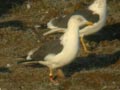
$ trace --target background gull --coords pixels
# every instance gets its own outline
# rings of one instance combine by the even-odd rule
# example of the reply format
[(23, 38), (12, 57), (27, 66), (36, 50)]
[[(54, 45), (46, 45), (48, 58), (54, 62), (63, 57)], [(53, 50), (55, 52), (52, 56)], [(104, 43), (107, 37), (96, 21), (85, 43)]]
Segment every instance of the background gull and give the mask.
[[(37, 48), (36, 48), (32, 50), (28, 53), (27, 59), (31, 59), (30, 60), (35, 58), (36, 56), (40, 58), (39, 60), (41, 61), (36, 61), (43, 65), (47, 66), (48, 67), (50, 71), (49, 76), (50, 76), (50, 80), (54, 83), (56, 83), (53, 79), (53, 70), (59, 68), (60, 68), (72, 62), (75, 58), (76, 57), (79, 50), (80, 45), (79, 44), (79, 27), (82, 27), (88, 25), (92, 25), (92, 23), (88, 21), (81, 16), (77, 15), (73, 15), (69, 20), (68, 22), (68, 26), (67, 29), (63, 35), (60, 39), (61, 40), (60, 44), (63, 46), (62, 50), (58, 53), (51, 53), (50, 51), (50, 53), (46, 55), (46, 53), (42, 53), (42, 49), (41, 51), (40, 49), (44, 48), (42, 47), (38, 50)], [(57, 46), (57, 47), (51, 48), (53, 49), (52, 52), (54, 49), (55, 48), (61, 48)], [(50, 43), (49, 45), (50, 45), (48, 49), (50, 49), (51, 47)], [(44, 60), (40, 60), (42, 59), (44, 58)], [(28, 61), (25, 63), (29, 63)], [(48, 47), (43, 47), (46, 48)], [(44, 55), (46, 56), (43, 56)]]
[(94, 25), (85, 27), (85, 28), (79, 30), (80, 38), (82, 39), (80, 39), (83, 46), (85, 52), (89, 52), (86, 46), (85, 47), (84, 38), (83, 40), (84, 36), (86, 36), (92, 34), (99, 31), (105, 24), (106, 20), (106, 15), (107, 9), (106, 11), (107, 5), (106, 6), (107, 0), (96, 0), (87, 8), (83, 8), (85, 9), (78, 10), (71, 14), (67, 15), (54, 18), (53, 19), (49, 21), (47, 25), (50, 30), (51, 28), (51, 30), (43, 34), (46, 35), (56, 32), (63, 32), (65, 31), (67, 27), (67, 23), (69, 19), (72, 15), (78, 15), (82, 16), (89, 21), (91, 21), (95, 24)]

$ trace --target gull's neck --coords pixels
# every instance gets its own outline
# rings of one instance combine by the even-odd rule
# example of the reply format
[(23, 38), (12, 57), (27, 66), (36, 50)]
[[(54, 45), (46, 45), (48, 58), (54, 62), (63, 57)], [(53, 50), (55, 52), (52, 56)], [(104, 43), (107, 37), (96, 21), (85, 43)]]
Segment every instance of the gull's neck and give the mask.
[[(68, 22), (68, 28), (67, 26), (68, 31), (67, 29), (68, 33), (69, 31), (73, 31), (73, 33), (76, 29), (76, 32), (79, 28), (79, 27), (73, 20), (72, 22)], [(81, 24), (81, 26), (82, 26), (82, 25)]]
[(102, 17), (105, 15), (106, 15), (106, 11), (107, 5), (106, 6), (107, 0), (95, 0), (92, 5), (91, 5), (88, 7), (90, 11), (91, 9), (95, 14), (99, 14), (101, 18)]
[[(73, 51), (73, 49), (73, 47), (76, 52), (75, 53), (78, 51), (79, 45), (79, 27), (75, 25), (69, 25), (65, 33), (64, 32), (64, 36), (62, 40), (63, 40), (63, 43), (65, 39), (64, 48), (62, 51), (62, 53), (66, 52), (67, 50), (68, 52)], [(67, 39), (67, 43), (66, 41)], [(75, 49), (75, 47), (76, 47), (76, 48)], [(75, 52), (73, 52), (73, 53), (74, 53)]]

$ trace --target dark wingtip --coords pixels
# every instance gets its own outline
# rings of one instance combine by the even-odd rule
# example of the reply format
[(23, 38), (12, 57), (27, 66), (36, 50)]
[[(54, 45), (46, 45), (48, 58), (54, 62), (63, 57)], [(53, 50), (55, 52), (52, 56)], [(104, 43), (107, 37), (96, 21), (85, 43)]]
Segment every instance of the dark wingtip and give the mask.
[(34, 63), (38, 63), (38, 60), (20, 60), (22, 61), (18, 61), (17, 64), (29, 64)]
[(23, 61), (18, 61), (17, 64), (22, 64), (33, 61), (35, 60), (21, 60)]

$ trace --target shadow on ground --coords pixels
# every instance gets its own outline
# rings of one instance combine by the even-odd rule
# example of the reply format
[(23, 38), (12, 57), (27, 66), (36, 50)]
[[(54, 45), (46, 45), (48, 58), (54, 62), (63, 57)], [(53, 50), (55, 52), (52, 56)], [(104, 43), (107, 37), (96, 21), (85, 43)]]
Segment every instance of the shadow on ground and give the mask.
[(16, 5), (21, 5), (26, 1), (24, 0), (0, 0), (0, 16), (6, 13), (13, 7), (18, 6)]
[[(24, 0), (0, 0), (0, 16), (4, 15), (9, 12), (9, 10), (17, 6), (23, 5), (22, 4), (26, 1)], [(0, 22), (0, 28), (11, 27), (15, 27), (20, 29), (24, 29), (24, 26), (22, 25), (24, 25), (21, 21), (17, 20), (10, 20), (12, 21), (8, 21)]]
[(12, 21), (8, 21), (0, 22), (0, 28), (12, 27), (16, 27), (16, 28), (24, 30), (26, 28), (25, 24), (21, 21), (17, 20), (10, 20)]
[(116, 52), (113, 54), (100, 55), (92, 54), (86, 57), (81, 57), (77, 58), (74, 62), (69, 65), (65, 66), (63, 69), (66, 74), (68, 77), (75, 73), (76, 72), (81, 72), (79, 71), (86, 69), (84, 70), (88, 70), (96, 68), (101, 68), (106, 67), (117, 62), (119, 60), (120, 56), (120, 51)]
[(6, 67), (0, 67), (0, 73), (10, 73), (11, 71)]
[(96, 33), (92, 35), (84, 37), (89, 41), (93, 41), (98, 42), (105, 40), (107, 40), (111, 41), (109, 40), (119, 39), (120, 41), (120, 23), (116, 23), (111, 25), (106, 25), (103, 29)]
[[(63, 66), (63, 70), (66, 76), (69, 77), (74, 74), (74, 73), (79, 72), (82, 70), (88, 70), (106, 67), (111, 65), (115, 63), (119, 60), (120, 56), (120, 51), (118, 51), (112, 54), (103, 54), (105, 55), (101, 54), (102, 55), (90, 54), (89, 56), (85, 57), (79, 57), (74, 60), (75, 61), (70, 64), (64, 67)], [(32, 63), (30, 64), (24, 66), (26, 67), (39, 68), (46, 67), (42, 65), (37, 63)]]

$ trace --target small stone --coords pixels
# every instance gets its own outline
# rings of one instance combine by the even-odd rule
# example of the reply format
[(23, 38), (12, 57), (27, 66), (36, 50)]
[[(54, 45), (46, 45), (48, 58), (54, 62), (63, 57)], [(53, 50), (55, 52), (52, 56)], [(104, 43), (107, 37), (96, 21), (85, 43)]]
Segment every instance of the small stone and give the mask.
[(10, 68), (12, 66), (9, 64), (7, 64), (6, 67)]

